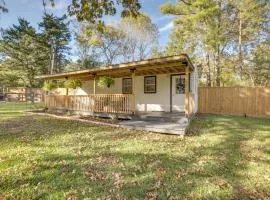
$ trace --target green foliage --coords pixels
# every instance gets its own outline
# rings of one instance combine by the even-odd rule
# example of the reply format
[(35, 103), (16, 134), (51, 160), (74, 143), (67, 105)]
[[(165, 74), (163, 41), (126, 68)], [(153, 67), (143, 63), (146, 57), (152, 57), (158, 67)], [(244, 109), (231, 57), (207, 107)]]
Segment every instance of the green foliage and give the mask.
[(25, 86), (26, 84), (26, 82), (24, 74), (19, 70), (10, 70), (10, 66), (7, 60), (3, 61), (0, 61), (0, 84), (1, 86), (12, 87)]
[(0, 13), (3, 12), (3, 13), (7, 13), (8, 11), (8, 9), (7, 8), (4, 0), (0, 0)]
[(102, 32), (98, 31), (97, 26), (95, 25), (90, 24), (86, 24), (86, 25), (82, 27), (80, 32), (77, 38), (79, 45), (84, 45), (88, 44), (86, 48), (92, 49), (92, 52), (94, 52), (93, 56), (104, 62), (107, 65), (111, 64), (118, 60), (123, 54), (122, 53), (123, 46), (125, 46), (125, 33), (121, 30), (116, 27), (110, 26), (105, 26)]
[(122, 8), (121, 15), (122, 17), (133, 16), (137, 16), (141, 7), (139, 0), (73, 0), (71, 4), (68, 9), (69, 13), (71, 16), (75, 15), (79, 21), (87, 21), (93, 24), (98, 24), (97, 27), (99, 30), (103, 30), (103, 21), (101, 20), (104, 15), (115, 15), (117, 11), (117, 7)]
[(103, 88), (107, 88), (105, 87), (109, 88), (115, 84), (115, 80), (112, 78), (104, 76), (105, 77), (100, 77), (98, 81), (98, 87)]
[[(0, 80), (4, 80), (5, 85), (33, 87), (42, 87), (42, 81), (34, 78), (39, 75), (63, 71), (67, 61), (66, 57), (69, 49), (68, 44), (70, 40), (70, 35), (67, 22), (65, 24), (66, 17), (59, 18), (52, 15), (45, 14), (42, 22), (38, 25), (42, 33), (39, 33), (31, 26), (29, 22), (24, 19), (18, 18), (18, 25), (14, 25), (4, 30), (0, 42), (0, 51), (2, 58), (0, 73)], [(15, 76), (18, 76), (17, 81), (15, 80)]]
[(49, 63), (48, 68), (48, 73), (53, 74), (51, 73), (59, 72), (63, 71), (65, 66), (66, 65), (68, 61), (67, 56), (69, 53), (70, 48), (68, 45), (71, 39), (71, 35), (68, 27), (69, 23), (67, 22), (67, 18), (65, 15), (61, 17), (58, 17), (52, 14), (44, 14), (43, 18), (41, 23), (39, 23), (39, 28), (40, 28), (42, 32), (41, 34), (42, 40), (41, 39), (42, 44), (46, 49), (46, 51), (48, 58), (47, 62)]
[(150, 17), (146, 14), (141, 14), (135, 17), (128, 17), (122, 18), (119, 24), (118, 25), (119, 29), (124, 32), (126, 37), (125, 40), (125, 46), (123, 46), (123, 52), (124, 62), (138, 60), (142, 60), (147, 58), (151, 53), (151, 51), (153, 47), (158, 45), (158, 30), (157, 25), (153, 23)]
[(43, 90), (47, 92), (49, 92), (57, 88), (57, 84), (53, 81), (45, 81), (43, 86)]
[(10, 72), (15, 71), (20, 73), (20, 77), (24, 80), (25, 86), (32, 87), (38, 87), (40, 84), (40, 80), (36, 80), (35, 76), (46, 73), (47, 58), (46, 49), (42, 46), (40, 42), (41, 38), (39, 34), (37, 34), (35, 29), (31, 26), (30, 26), (29, 22), (23, 19), (18, 19), (19, 24), (11, 27), (3, 31), (2, 38), (0, 41), (0, 51), (4, 57), (4, 64), (5, 68)]
[(96, 25), (91, 24), (87, 23), (82, 25), (79, 33), (78, 33), (76, 38), (79, 46), (85, 58), (90, 52), (93, 59), (103, 62), (105, 64), (109, 65), (114, 63), (125, 62), (144, 59), (150, 55), (153, 46), (157, 45), (158, 31), (157, 26), (153, 24), (150, 17), (145, 14), (139, 14), (136, 18), (132, 17), (128, 17), (121, 19), (120, 23), (117, 23), (113, 25), (108, 25), (104, 27), (102, 32), (99, 31)]
[(263, 43), (262, 43), (256, 47), (252, 53), (252, 58), (251, 62), (249, 66), (247, 66), (247, 73), (246, 71), (247, 76), (249, 76), (252, 81), (253, 85), (266, 86), (270, 87), (270, 42), (269, 40)]
[(78, 88), (82, 86), (82, 84), (81, 80), (77, 79), (68, 79), (70, 80), (66, 80), (64, 83), (65, 88), (70, 88), (74, 89)]
[(166, 54), (171, 55), (183, 52), (190, 54), (195, 65), (201, 65), (202, 81), (209, 86), (213, 85), (218, 86), (235, 84), (239, 84), (241, 81), (245, 82), (249, 82), (249, 85), (253, 85), (253, 79), (249, 69), (252, 64), (251, 58), (255, 48), (269, 39), (269, 4), (264, 0), (246, 0), (238, 1), (222, 0), (218, 1), (210, 0), (190, 0), (186, 1), (179, 1), (175, 4), (167, 3), (161, 6), (161, 11), (165, 14), (170, 14), (175, 16), (173, 33), (171, 35)]

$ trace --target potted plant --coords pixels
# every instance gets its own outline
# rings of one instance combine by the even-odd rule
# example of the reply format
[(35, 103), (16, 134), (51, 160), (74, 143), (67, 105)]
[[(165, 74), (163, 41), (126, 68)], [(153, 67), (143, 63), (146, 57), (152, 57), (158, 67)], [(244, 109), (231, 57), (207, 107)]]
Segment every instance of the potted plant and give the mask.
[[(97, 87), (104, 88), (109, 88), (115, 84), (115, 80), (113, 78), (105, 76), (101, 77), (100, 77), (97, 85), (99, 86)], [(109, 108), (108, 109), (109, 105), (109, 98), (107, 97), (105, 97), (103, 101), (104, 101), (104, 105), (105, 105), (103, 109), (104, 109), (105, 112), (107, 112)]]
[(109, 88), (115, 84), (115, 80), (113, 78), (104, 76), (102, 77), (100, 77), (98, 83), (98, 87), (103, 88), (107, 88), (105, 87)]
[[(82, 87), (82, 82), (78, 79), (70, 79), (64, 82), (65, 89), (66, 88), (72, 88), (74, 90), (80, 87)], [(75, 92), (74, 93), (75, 95)]]
[(43, 86), (43, 90), (47, 93), (45, 94), (49, 94), (49, 92), (50, 92), (57, 88), (57, 84), (53, 81), (45, 81)]

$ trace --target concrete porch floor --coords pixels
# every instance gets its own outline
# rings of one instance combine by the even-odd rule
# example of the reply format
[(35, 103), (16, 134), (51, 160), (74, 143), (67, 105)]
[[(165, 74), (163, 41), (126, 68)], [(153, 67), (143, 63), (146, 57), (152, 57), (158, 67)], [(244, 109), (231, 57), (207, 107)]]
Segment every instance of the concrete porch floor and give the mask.
[(129, 120), (122, 121), (118, 124), (122, 127), (136, 130), (140, 130), (153, 132), (164, 133), (169, 134), (184, 135), (188, 126), (188, 120), (185, 116), (184, 113), (178, 112), (149, 112), (145, 113), (141, 112), (142, 113), (135, 113), (137, 114), (131, 118), (133, 119)]

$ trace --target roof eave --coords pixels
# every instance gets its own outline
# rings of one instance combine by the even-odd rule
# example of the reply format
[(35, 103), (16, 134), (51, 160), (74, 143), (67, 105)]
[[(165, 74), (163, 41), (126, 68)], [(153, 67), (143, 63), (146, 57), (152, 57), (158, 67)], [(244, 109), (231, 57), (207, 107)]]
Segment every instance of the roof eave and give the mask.
[(144, 60), (131, 62), (118, 64), (108, 66), (104, 67), (105, 66), (97, 67), (92, 69), (75, 71), (63, 73), (48, 75), (43, 75), (35, 77), (38, 79), (52, 80), (57, 79), (59, 80), (74, 76), (86, 75), (89, 76), (99, 72), (115, 69), (129, 69), (147, 65), (147, 64), (155, 66), (155, 64), (161, 63), (163, 62), (165, 63), (169, 61), (176, 61), (184, 59), (186, 60), (188, 66), (193, 70), (194, 70), (194, 66), (193, 66), (189, 57), (187, 54), (181, 54), (181, 55), (158, 58)]

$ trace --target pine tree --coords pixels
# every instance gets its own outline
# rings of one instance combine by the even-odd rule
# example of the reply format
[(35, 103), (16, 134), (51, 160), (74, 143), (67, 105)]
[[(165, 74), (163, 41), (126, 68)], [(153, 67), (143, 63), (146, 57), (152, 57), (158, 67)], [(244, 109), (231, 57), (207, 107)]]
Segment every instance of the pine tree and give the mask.
[(36, 30), (30, 25), (28, 21), (19, 18), (19, 24), (11, 27), (3, 31), (2, 38), (0, 42), (0, 52), (4, 55), (5, 59), (5, 68), (11, 71), (19, 72), (21, 77), (24, 81), (26, 86), (31, 87), (35, 87), (39, 85), (40, 81), (35, 79), (35, 76), (45, 73), (46, 67), (46, 54), (44, 54), (43, 48), (40, 42), (41, 38), (36, 32)]
[(252, 48), (256, 46), (260, 42), (262, 35), (261, 35), (266, 24), (269, 19), (269, 5), (266, 0), (233, 0), (232, 3), (235, 13), (235, 18), (234, 20), (237, 25), (235, 32), (235, 40), (237, 44), (238, 48), (238, 59), (237, 66), (238, 70), (241, 80), (245, 74), (245, 63), (248, 57), (252, 56), (250, 53)]
[(46, 48), (49, 55), (49, 62), (48, 73), (52, 74), (56, 72), (61, 72), (66, 64), (67, 64), (67, 56), (69, 52), (70, 48), (68, 46), (69, 41), (71, 40), (71, 36), (66, 19), (67, 19), (65, 15), (62, 17), (57, 17), (52, 14), (47, 14), (45, 13), (43, 17), (43, 21), (39, 24), (39, 26), (42, 32), (41, 35), (43, 39), (43, 44)]
[[(250, 79), (249, 69), (252, 64), (250, 60), (253, 50), (269, 38), (269, 5), (266, 0), (186, 0), (173, 4), (169, 3), (162, 6), (161, 9), (164, 14), (172, 14), (176, 16), (174, 30), (171, 36), (171, 40), (167, 48), (167, 54), (176, 54), (183, 51), (191, 55), (196, 63), (201, 64), (203, 74), (208, 86), (214, 85), (219, 86), (224, 85), (225, 81), (227, 83), (237, 82), (237, 80)], [(228, 80), (229, 76), (231, 80)]]
[(179, 1), (176, 5), (169, 3), (164, 5), (160, 8), (164, 14), (171, 14), (176, 16), (174, 33), (173, 33), (171, 41), (168, 47), (168, 52), (176, 54), (183, 51), (188, 53), (195, 57), (203, 57), (200, 55), (204, 54), (204, 58), (199, 61), (205, 63), (208, 85), (211, 85), (211, 76), (215, 76), (215, 82), (217, 86), (221, 86), (221, 72), (222, 74), (221, 58), (224, 53), (224, 48), (228, 42), (226, 29), (228, 20), (229, 4), (224, 0), (214, 1), (216, 0), (191, 0), (189, 1)]

